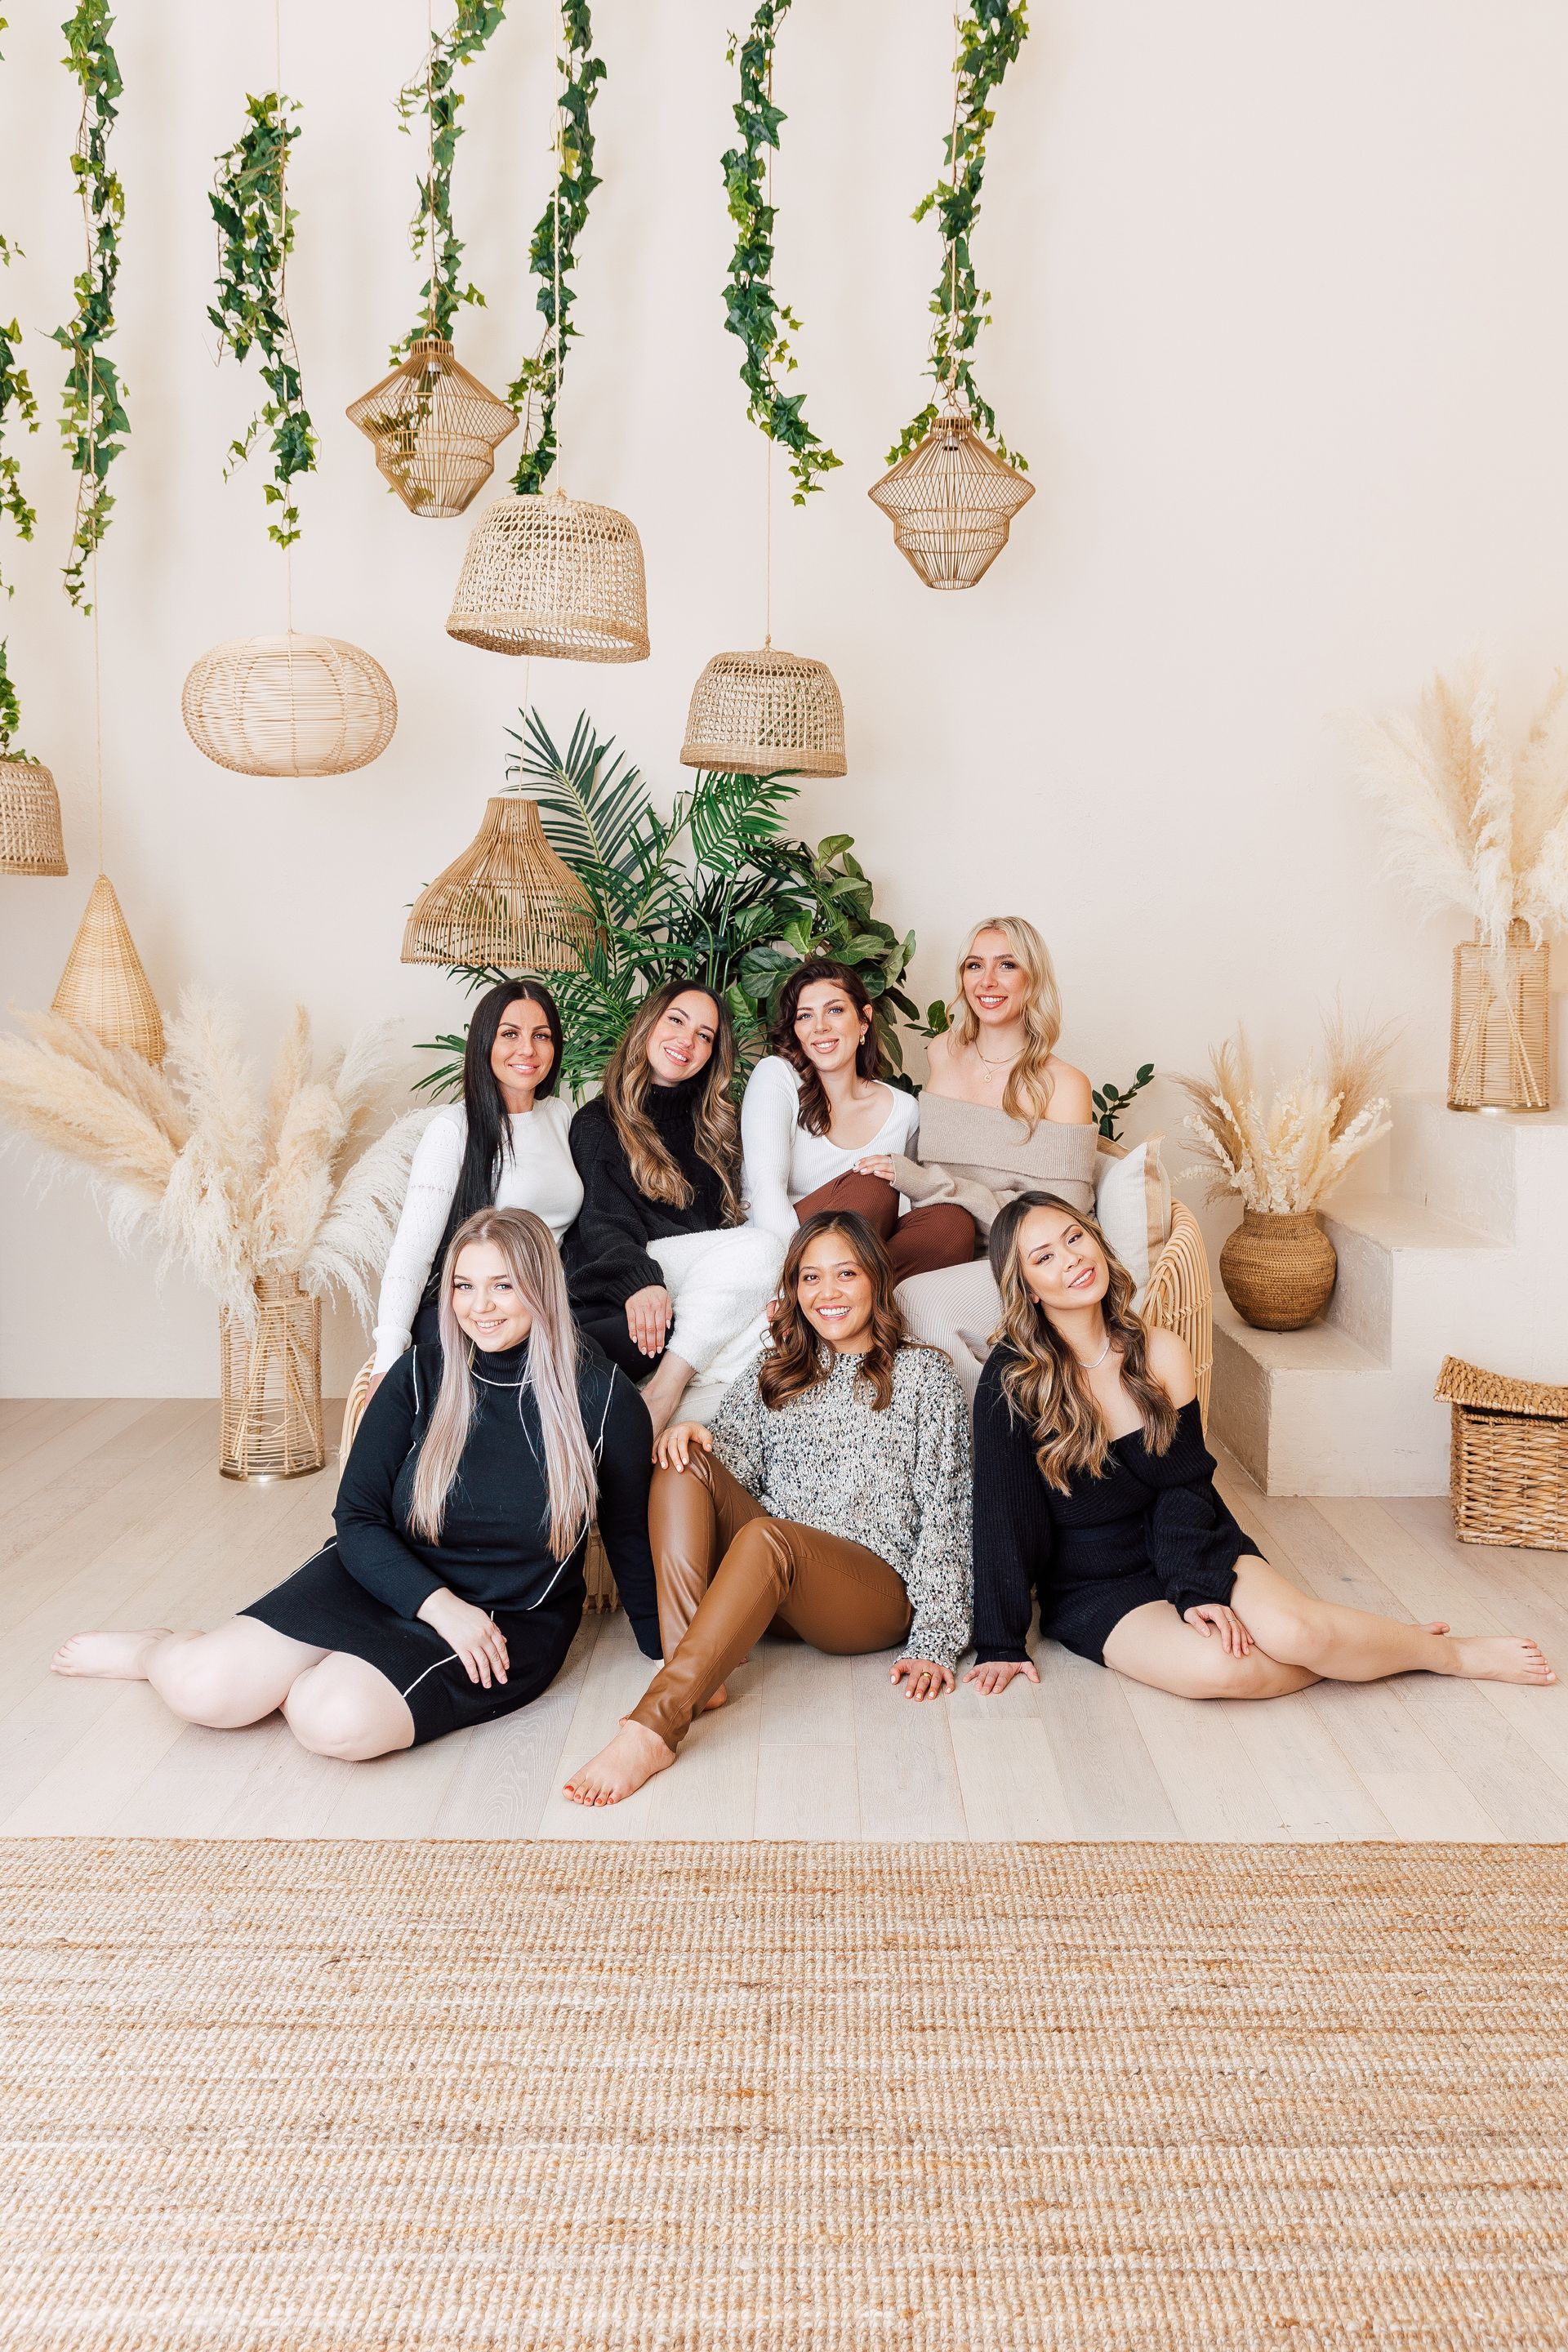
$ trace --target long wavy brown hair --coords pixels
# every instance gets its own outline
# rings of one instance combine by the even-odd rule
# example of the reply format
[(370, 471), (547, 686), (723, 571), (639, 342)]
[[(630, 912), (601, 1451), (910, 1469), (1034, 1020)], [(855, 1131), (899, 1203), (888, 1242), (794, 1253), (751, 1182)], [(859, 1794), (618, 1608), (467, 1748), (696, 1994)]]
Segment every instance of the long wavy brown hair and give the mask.
[(693, 1132), (695, 1152), (717, 1173), (723, 1190), (725, 1224), (742, 1223), (742, 1152), (738, 1116), (731, 1091), (738, 1056), (733, 1026), (725, 1005), (704, 984), (677, 977), (648, 992), (604, 1070), (602, 1093), (636, 1185), (647, 1198), (682, 1210), (690, 1205), (693, 1188), (664, 1144), (647, 1108), (654, 1082), (647, 1054), (648, 1037), (669, 1006), (683, 994), (705, 996), (715, 1007), (715, 1038), (709, 1063), (692, 1082), (697, 1091)]
[(874, 1081), (879, 1077), (881, 1062), (872, 1001), (860, 977), (849, 968), (826, 958), (810, 958), (800, 964), (784, 985), (770, 1039), (773, 1051), (789, 1063), (800, 1076), (799, 1124), (812, 1135), (826, 1135), (830, 1122), (830, 1108), (818, 1068), (800, 1045), (795, 1032), (800, 997), (805, 987), (823, 981), (839, 988), (868, 1024), (855, 1055), (855, 1068), (859, 1078)]
[(1101, 1310), (1111, 1344), (1120, 1351), (1122, 1385), (1140, 1407), (1148, 1449), (1156, 1455), (1167, 1451), (1177, 1427), (1178, 1409), (1149, 1369), (1146, 1326), (1131, 1307), (1135, 1287), (1131, 1276), (1115, 1255), (1097, 1221), (1051, 1192), (1032, 1190), (1011, 1200), (991, 1225), (988, 1257), (1002, 1299), (1002, 1327), (994, 1337), (1012, 1354), (1002, 1381), (1012, 1406), (1034, 1434), (1037, 1461), (1048, 1486), (1065, 1493), (1075, 1472), (1101, 1476), (1110, 1458), (1110, 1436), (1079, 1361), (1027, 1285), (1021, 1261), (1019, 1232), (1030, 1211), (1043, 1207), (1057, 1210), (1093, 1237), (1106, 1257), (1110, 1282)]
[(955, 966), (955, 997), (948, 1008), (953, 1034), (962, 1048), (978, 1048), (980, 1026), (964, 990), (964, 967), (979, 936), (987, 929), (1002, 932), (1028, 982), (1024, 1015), (1026, 1044), (1005, 1083), (1000, 1107), (1005, 1115), (1026, 1124), (1032, 1134), (1037, 1124), (1047, 1118), (1055, 1085), (1048, 1066), (1062, 1030), (1062, 1016), (1058, 982), (1048, 947), (1037, 928), (1022, 916), (991, 916), (975, 924)]
[(772, 1328), (773, 1347), (764, 1354), (758, 1371), (759, 1390), (765, 1406), (773, 1411), (827, 1378), (835, 1360), (834, 1352), (809, 1322), (798, 1297), (800, 1271), (805, 1254), (814, 1241), (831, 1233), (840, 1234), (871, 1286), (871, 1347), (860, 1360), (860, 1376), (870, 1384), (872, 1411), (885, 1410), (893, 1401), (895, 1360), (901, 1347), (924, 1343), (911, 1342), (894, 1295), (894, 1276), (888, 1255), (873, 1226), (858, 1212), (821, 1211), (803, 1221), (789, 1244), (779, 1285), (780, 1300)]

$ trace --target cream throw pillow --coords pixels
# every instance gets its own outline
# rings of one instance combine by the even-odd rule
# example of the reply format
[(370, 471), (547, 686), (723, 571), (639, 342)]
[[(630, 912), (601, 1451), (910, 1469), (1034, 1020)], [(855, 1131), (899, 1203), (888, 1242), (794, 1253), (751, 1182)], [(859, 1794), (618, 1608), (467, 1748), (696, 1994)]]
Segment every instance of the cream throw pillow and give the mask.
[(1110, 1247), (1133, 1277), (1136, 1287), (1135, 1306), (1140, 1304), (1152, 1268), (1171, 1230), (1172, 1202), (1170, 1181), (1160, 1154), (1161, 1137), (1156, 1134), (1118, 1158), (1103, 1152), (1097, 1154), (1095, 1213)]

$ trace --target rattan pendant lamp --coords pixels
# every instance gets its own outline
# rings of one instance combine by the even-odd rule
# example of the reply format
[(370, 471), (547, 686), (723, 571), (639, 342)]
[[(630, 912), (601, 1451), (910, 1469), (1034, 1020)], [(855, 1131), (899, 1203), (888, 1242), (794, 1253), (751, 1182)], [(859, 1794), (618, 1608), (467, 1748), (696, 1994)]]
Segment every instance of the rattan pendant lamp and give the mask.
[[(192, 741), (209, 761), (236, 773), (280, 778), (307, 778), (351, 772), (372, 762), (385, 750), (396, 728), (397, 706), (393, 686), (380, 665), (364, 649), (337, 637), (296, 631), (293, 621), (291, 543), (285, 538), (285, 630), (281, 633), (228, 639), (212, 647), (193, 665), (182, 690), (182, 715)], [(286, 265), (291, 236), (286, 180), (288, 137), (283, 121), (280, 27), (275, 5), (276, 93), (279, 113), (277, 201), (279, 309), (287, 324)]]
[(510, 793), (489, 798), (479, 834), (469, 847), (418, 895), (407, 920), (400, 959), (404, 962), (481, 967), (518, 972), (556, 971), (575, 966), (594, 930), (590, 905), (579, 882), (544, 837), (536, 800)]
[(64, 877), (67, 872), (58, 793), (51, 772), (20, 748), (12, 749), (12, 735), (19, 721), (16, 695), (7, 669), (5, 643), (0, 639), (0, 874), (37, 877)]
[[(552, 488), (499, 499), (481, 514), (469, 538), (446, 629), (458, 642), (504, 655), (615, 663), (646, 660), (649, 653), (643, 549), (630, 519), (611, 508), (568, 498), (563, 489), (563, 438), (558, 432)], [(560, 177), (564, 157), (564, 118), (558, 104), (553, 227), (554, 294), (552, 348), (555, 413), (559, 416), (562, 366)]]

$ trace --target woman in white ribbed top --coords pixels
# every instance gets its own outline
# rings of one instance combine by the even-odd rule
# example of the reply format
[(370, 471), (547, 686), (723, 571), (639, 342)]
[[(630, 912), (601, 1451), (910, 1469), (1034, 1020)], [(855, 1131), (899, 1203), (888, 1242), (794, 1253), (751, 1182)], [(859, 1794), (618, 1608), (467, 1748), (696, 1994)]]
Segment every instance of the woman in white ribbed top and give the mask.
[(871, 1000), (856, 972), (825, 959), (811, 959), (792, 973), (782, 993), (771, 1041), (774, 1051), (752, 1072), (743, 1098), (741, 1122), (749, 1222), (786, 1241), (807, 1217), (819, 1211), (853, 1209), (868, 1218), (888, 1248), (896, 1279), (967, 1261), (974, 1250), (974, 1221), (962, 1206), (948, 1202), (910, 1211), (892, 1181), (894, 1154), (912, 1159), (919, 1118), (917, 1098), (879, 1080), (879, 1055)]
[(374, 1336), (374, 1378), (378, 1381), (414, 1339), (435, 1340), (431, 1277), (453, 1230), (482, 1207), (525, 1208), (542, 1219), (558, 1246), (581, 1209), (584, 1188), (568, 1147), (571, 1110), (552, 1093), (561, 1064), (562, 1033), (557, 1010), (547, 991), (535, 982), (506, 981), (480, 999), (469, 1025), (463, 1071), (463, 1101), (437, 1111), (415, 1150), (403, 1211), (383, 1276)]

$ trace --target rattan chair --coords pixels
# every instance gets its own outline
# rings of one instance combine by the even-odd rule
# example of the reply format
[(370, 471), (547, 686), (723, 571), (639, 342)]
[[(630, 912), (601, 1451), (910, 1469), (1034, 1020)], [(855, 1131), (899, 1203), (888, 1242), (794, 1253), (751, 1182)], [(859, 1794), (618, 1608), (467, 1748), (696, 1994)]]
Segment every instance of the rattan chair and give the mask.
[[(1140, 1311), (1149, 1322), (1173, 1330), (1184, 1339), (1193, 1356), (1200, 1412), (1207, 1425), (1213, 1360), (1213, 1286), (1201, 1230), (1191, 1211), (1180, 1201), (1173, 1201), (1171, 1230), (1152, 1266)], [(1101, 1138), (1098, 1151), (1110, 1159), (1126, 1157), (1126, 1146)]]

